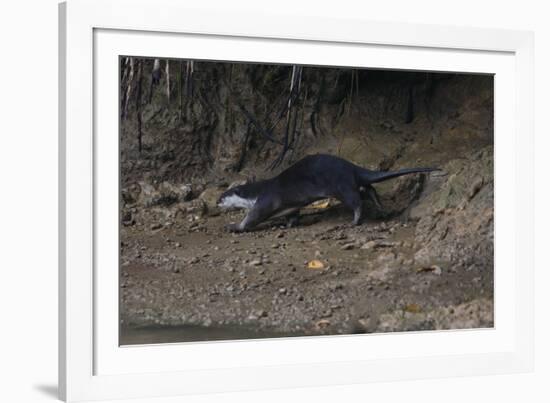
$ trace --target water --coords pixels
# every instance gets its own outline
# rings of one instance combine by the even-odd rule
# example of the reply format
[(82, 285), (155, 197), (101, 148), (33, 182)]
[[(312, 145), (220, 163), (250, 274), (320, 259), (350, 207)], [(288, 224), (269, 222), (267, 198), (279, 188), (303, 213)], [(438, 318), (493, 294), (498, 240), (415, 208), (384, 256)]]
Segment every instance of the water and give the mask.
[(271, 338), (303, 336), (303, 333), (288, 333), (264, 331), (259, 331), (251, 327), (239, 326), (227, 326), (211, 327), (190, 325), (174, 326), (162, 326), (147, 326), (133, 327), (123, 326), (120, 330), (120, 345), (152, 344), (206, 341), (235, 340)]

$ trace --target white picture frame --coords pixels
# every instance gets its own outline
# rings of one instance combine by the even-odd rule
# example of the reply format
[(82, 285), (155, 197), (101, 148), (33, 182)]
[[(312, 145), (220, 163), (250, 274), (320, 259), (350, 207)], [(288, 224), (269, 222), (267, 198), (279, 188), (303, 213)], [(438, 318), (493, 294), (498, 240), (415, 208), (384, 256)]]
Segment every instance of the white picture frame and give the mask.
[[(60, 5), (60, 82), (59, 149), (60, 163), (59, 386), (61, 398), (68, 401), (178, 395), (241, 390), (344, 384), (448, 376), (525, 372), (533, 369), (533, 176), (533, 35), (528, 32), (373, 22), (358, 20), (331, 20), (273, 15), (249, 14), (194, 10), (170, 0), (71, 0)], [(111, 200), (118, 201), (118, 135), (112, 138), (118, 98), (110, 96), (117, 87), (116, 60), (120, 54), (166, 57), (208, 58), (222, 60), (292, 62), (426, 70), (495, 73), (495, 329), (387, 334), (150, 346), (118, 347), (117, 323), (118, 261), (112, 258), (118, 244), (118, 234), (111, 223), (119, 223)]]

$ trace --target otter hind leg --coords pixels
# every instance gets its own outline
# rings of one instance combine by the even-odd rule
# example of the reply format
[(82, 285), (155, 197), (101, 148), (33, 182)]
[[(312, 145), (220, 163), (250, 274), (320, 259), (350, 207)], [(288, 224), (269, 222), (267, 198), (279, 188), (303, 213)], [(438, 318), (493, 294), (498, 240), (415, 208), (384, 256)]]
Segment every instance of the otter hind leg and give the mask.
[(360, 195), (359, 191), (351, 189), (342, 193), (338, 198), (345, 205), (352, 210), (354, 214), (353, 223), (355, 225), (359, 225), (363, 217), (363, 204)]
[(372, 185), (366, 185), (368, 186), (364, 186), (364, 193), (366, 197), (369, 200), (380, 210), (383, 210), (380, 200), (377, 193), (375, 189)]

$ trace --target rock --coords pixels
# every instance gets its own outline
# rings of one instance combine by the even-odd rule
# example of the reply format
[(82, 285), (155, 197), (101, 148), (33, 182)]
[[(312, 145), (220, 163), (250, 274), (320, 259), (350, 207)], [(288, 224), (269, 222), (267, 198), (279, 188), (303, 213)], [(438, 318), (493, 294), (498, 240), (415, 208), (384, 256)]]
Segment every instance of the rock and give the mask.
[(361, 246), (361, 249), (365, 250), (369, 250), (375, 248), (377, 243), (375, 242), (377, 241), (369, 241), (365, 243), (365, 244)]
[(206, 205), (203, 200), (197, 199), (191, 201), (179, 203), (176, 208), (185, 215), (198, 215), (199, 217), (203, 216), (206, 212)]
[(150, 184), (145, 182), (139, 182), (140, 192), (138, 202), (141, 205), (145, 207), (151, 207), (157, 205), (161, 197), (160, 193)]
[(131, 212), (129, 211), (124, 211), (122, 215), (122, 224), (125, 226), (130, 226), (135, 224), (135, 220), (133, 217)]
[(153, 230), (157, 230), (161, 228), (162, 228), (162, 224), (158, 223), (155, 223), (151, 225), (150, 229)]
[(255, 315), (259, 318), (267, 317), (268, 316), (268, 312), (264, 310), (260, 310), (256, 311)]
[(353, 243), (349, 243), (345, 244), (339, 249), (344, 250), (351, 250), (355, 248), (357, 246)]
[(380, 241), (376, 243), (377, 248), (378, 247), (396, 247), (401, 245), (401, 243), (400, 242), (386, 241)]
[(471, 200), (479, 191), (483, 185), (484, 184), (483, 177), (479, 176), (476, 176), (473, 180), (469, 188), (468, 193), (468, 199)]
[(168, 202), (172, 201), (172, 203), (190, 201), (193, 197), (193, 193), (191, 185), (187, 184), (181, 185), (176, 185), (166, 181), (161, 183), (159, 187), (159, 191), (163, 199), (165, 204), (171, 204)]
[(443, 274), (442, 273), (442, 270), (440, 266), (436, 265), (432, 265), (431, 268), (432, 269), (434, 274), (439, 275)]
[(214, 215), (219, 214), (221, 210), (217, 206), (217, 202), (219, 198), (224, 191), (224, 189), (219, 187), (214, 187), (212, 188), (208, 188), (199, 195), (199, 199), (203, 201), (206, 207), (206, 211), (208, 215)]
[(392, 252), (383, 252), (376, 259), (378, 263), (389, 263), (393, 262), (396, 258), (395, 254)]
[(123, 202), (126, 205), (132, 205), (137, 203), (138, 202), (141, 191), (141, 187), (136, 183), (135, 183), (126, 188), (121, 189), (121, 194)]
[(180, 199), (183, 201), (188, 201), (192, 200), (194, 196), (194, 192), (192, 186), (189, 184), (179, 185), (180, 192), (181, 191), (180, 195)]
[(262, 265), (262, 260), (260, 259), (255, 259), (251, 261), (250, 261), (249, 265), (252, 266), (258, 266)]

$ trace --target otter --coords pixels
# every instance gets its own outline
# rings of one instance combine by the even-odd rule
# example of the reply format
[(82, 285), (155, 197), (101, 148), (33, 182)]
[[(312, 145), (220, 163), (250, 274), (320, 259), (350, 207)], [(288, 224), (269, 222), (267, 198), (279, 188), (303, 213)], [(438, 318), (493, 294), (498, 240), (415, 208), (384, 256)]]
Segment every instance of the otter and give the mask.
[(381, 206), (372, 184), (404, 175), (418, 173), (425, 173), (438, 170), (438, 168), (409, 168), (390, 172), (386, 171), (374, 171), (363, 168), (341, 158), (325, 154), (308, 155), (273, 178), (245, 184), (231, 188), (223, 193), (218, 200), (217, 204), (221, 209), (236, 208), (242, 208), (248, 210), (247, 214), (241, 223), (227, 225), (226, 229), (232, 232), (241, 232), (250, 230), (267, 219), (284, 216), (288, 217), (289, 227), (297, 222), (300, 209), (317, 200), (332, 197), (336, 198), (353, 211), (353, 224), (358, 226), (361, 222), (363, 210), (362, 193), (373, 200), (376, 205)]

